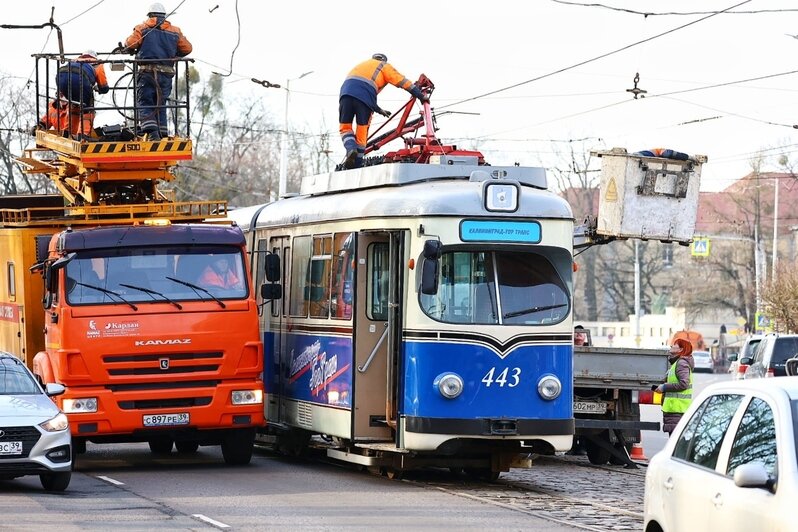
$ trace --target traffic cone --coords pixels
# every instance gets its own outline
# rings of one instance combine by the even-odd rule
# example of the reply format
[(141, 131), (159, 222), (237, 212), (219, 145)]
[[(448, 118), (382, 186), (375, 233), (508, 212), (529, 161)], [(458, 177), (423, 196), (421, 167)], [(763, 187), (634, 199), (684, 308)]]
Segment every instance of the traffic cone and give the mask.
[(644, 454), (643, 447), (641, 443), (633, 443), (630, 455), (630, 457), (634, 462), (634, 460), (641, 461), (648, 461), (648, 458)]

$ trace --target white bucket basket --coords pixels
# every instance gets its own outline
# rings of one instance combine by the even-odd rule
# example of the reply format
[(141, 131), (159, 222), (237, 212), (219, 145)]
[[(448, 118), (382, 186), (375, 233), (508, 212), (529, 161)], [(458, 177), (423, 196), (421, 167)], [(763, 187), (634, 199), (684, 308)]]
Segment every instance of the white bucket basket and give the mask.
[(599, 205), (596, 232), (604, 236), (620, 238), (637, 238), (686, 243), (692, 242), (697, 217), (701, 168), (708, 158), (703, 155), (692, 156), (687, 160), (680, 160), (631, 154), (621, 147), (612, 150), (591, 153), (602, 158)]

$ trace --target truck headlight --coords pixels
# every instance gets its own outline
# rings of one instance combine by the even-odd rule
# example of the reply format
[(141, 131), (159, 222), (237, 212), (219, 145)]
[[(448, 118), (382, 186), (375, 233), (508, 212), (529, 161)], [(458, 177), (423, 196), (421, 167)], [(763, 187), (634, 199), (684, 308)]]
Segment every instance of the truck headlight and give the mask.
[(64, 413), (59, 413), (54, 417), (38, 425), (47, 432), (56, 432), (65, 430), (69, 428), (67, 417)]
[(237, 390), (232, 392), (232, 404), (236, 405), (259, 404), (263, 402), (263, 391), (259, 389), (255, 389), (253, 390)]
[(537, 386), (538, 393), (544, 400), (554, 400), (559, 396), (562, 390), (561, 381), (552, 375), (547, 375), (540, 379)]
[(86, 397), (88, 398), (63, 399), (62, 408), (65, 413), (89, 413), (96, 412), (97, 410), (98, 401), (96, 397)]
[(453, 399), (457, 397), (462, 393), (464, 386), (464, 382), (460, 376), (454, 373), (445, 373), (440, 375), (434, 380), (433, 384), (438, 390), (444, 398)]

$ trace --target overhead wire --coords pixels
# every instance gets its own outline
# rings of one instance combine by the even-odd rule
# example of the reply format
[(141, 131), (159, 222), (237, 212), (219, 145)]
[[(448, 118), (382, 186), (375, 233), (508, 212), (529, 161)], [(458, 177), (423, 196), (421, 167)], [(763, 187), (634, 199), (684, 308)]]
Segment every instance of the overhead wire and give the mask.
[(101, 4), (105, 2), (105, 0), (99, 0), (98, 2), (86, 9), (80, 13), (69, 19), (65, 22), (61, 23), (60, 26), (62, 27), (67, 24), (68, 24), (78, 18), (87, 13)]
[(715, 11), (669, 12), (648, 12), (640, 11), (597, 3), (585, 3), (562, 0), (551, 0), (552, 2), (560, 4), (578, 7), (605, 8), (609, 10), (644, 16), (673, 16), (717, 14), (756, 14), (769, 13), (796, 12), (798, 9), (768, 9), (756, 10), (734, 11), (723, 11), (719, 12)]
[(229, 77), (233, 72), (233, 67), (234, 57), (237, 50), (240, 44), (241, 40), (241, 24), (238, 6), (238, 0), (235, 0), (235, 10), (237, 25), (237, 41), (235, 46), (231, 53), (229, 71), (226, 75), (219, 72), (213, 72), (213, 73), (222, 77)]
[(744, 0), (721, 11), (713, 13), (685, 24), (676, 27), (644, 39), (632, 43), (599, 55), (533, 78), (501, 88), (440, 107), (438, 109), (450, 107), (489, 96), (553, 76), (616, 54), (642, 44), (675, 32), (704, 21), (725, 12), (750, 2), (752, 0)]

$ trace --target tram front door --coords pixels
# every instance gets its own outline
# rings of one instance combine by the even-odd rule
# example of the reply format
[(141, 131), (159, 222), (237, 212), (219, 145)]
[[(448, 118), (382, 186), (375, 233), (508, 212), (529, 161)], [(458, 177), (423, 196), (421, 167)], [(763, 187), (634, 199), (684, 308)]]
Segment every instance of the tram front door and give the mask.
[(401, 338), (401, 270), (404, 236), (401, 231), (368, 231), (359, 233), (357, 255), (357, 283), (354, 328), (355, 343), (354, 347), (355, 363), (353, 394), (353, 441), (394, 441), (397, 413), (397, 380), (399, 364), (398, 348)]

